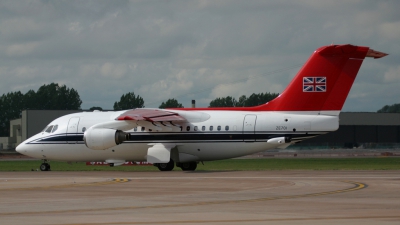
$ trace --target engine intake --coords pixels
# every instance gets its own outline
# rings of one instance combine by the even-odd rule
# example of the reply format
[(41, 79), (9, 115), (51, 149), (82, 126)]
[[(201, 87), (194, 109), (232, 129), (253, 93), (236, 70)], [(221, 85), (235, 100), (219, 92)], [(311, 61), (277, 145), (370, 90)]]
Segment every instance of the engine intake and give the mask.
[(86, 146), (91, 149), (96, 150), (104, 150), (113, 147), (122, 143), (130, 138), (130, 134), (124, 132), (120, 130), (116, 130), (103, 128), (96, 128), (94, 129), (89, 129), (84, 133), (84, 137), (83, 139)]

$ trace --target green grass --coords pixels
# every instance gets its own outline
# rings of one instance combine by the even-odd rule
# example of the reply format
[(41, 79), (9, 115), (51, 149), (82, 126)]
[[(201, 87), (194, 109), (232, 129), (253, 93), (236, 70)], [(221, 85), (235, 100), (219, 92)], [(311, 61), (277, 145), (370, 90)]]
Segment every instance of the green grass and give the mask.
[[(400, 157), (376, 157), (374, 158), (278, 158), (256, 159), (232, 159), (208, 162), (204, 162), (204, 165), (198, 163), (197, 171), (250, 171), (273, 170), (400, 170)], [(86, 166), (85, 163), (74, 163), (70, 164), (63, 162), (52, 161), (50, 163), (52, 171), (159, 171), (155, 166), (120, 166), (116, 167), (100, 166)], [(29, 171), (38, 169), (42, 161), (36, 160), (27, 160), (25, 161), (0, 161), (0, 171)], [(180, 170), (178, 167), (173, 170)]]

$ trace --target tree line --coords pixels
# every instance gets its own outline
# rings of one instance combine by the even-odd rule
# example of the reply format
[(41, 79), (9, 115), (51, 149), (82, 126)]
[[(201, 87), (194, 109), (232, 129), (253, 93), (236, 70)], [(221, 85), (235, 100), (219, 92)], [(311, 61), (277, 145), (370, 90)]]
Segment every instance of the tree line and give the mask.
[(14, 119), (21, 118), (21, 114), (23, 110), (31, 109), (32, 110), (75, 110), (80, 109), (82, 102), (78, 93), (76, 90), (68, 88), (64, 85), (61, 86), (55, 83), (41, 86), (37, 91), (31, 90), (24, 94), (19, 91), (3, 94), (0, 98), (0, 136), (9, 136), (9, 122)]
[(386, 105), (376, 112), (381, 113), (400, 113), (400, 103), (396, 104), (390, 105)]
[(209, 107), (245, 107), (256, 106), (267, 103), (277, 97), (280, 94), (265, 92), (267, 93), (262, 93), (256, 94), (254, 93), (248, 97), (244, 95), (242, 95), (237, 101), (234, 97), (230, 96), (219, 98), (217, 98), (211, 101)]
[[(215, 99), (210, 102), (208, 107), (244, 107), (255, 106), (267, 103), (279, 95), (276, 93), (271, 93), (262, 93), (256, 94), (254, 93), (248, 97), (242, 95), (237, 101), (234, 97), (230, 96), (218, 98)], [(114, 110), (122, 110), (136, 108), (144, 108), (144, 102), (143, 98), (139, 95), (135, 95), (133, 91), (128, 93), (121, 96), (120, 100), (114, 103)], [(159, 108), (183, 108), (183, 105), (176, 100), (177, 99), (172, 98), (167, 100), (166, 102), (162, 102)]]

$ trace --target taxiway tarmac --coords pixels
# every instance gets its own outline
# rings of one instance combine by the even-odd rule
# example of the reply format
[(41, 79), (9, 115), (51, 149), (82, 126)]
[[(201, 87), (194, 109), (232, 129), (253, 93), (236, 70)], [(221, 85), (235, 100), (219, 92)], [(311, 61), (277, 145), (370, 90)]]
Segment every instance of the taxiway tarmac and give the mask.
[(0, 224), (60, 224), (67, 225), (86, 224), (273, 224), (400, 224), (400, 171), (238, 171), (192, 172), (173, 171), (168, 172), (40, 172), (0, 172)]

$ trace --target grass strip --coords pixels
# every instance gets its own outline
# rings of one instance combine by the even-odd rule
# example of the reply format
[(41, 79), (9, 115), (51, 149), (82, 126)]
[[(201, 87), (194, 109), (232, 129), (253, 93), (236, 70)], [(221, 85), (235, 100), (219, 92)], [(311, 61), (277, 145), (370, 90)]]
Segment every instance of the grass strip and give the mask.
[[(374, 157), (370, 158), (274, 158), (252, 159), (233, 159), (205, 162), (204, 165), (198, 163), (197, 171), (251, 171), (274, 170), (400, 170), (400, 157)], [(51, 161), (50, 163), (52, 171), (159, 171), (155, 166), (120, 166), (116, 167), (102, 166), (87, 166), (85, 163), (81, 162), (69, 164), (65, 162)], [(20, 161), (0, 161), (0, 171), (25, 171), (38, 170), (41, 163), (40, 159)], [(180, 170), (180, 168), (175, 167), (174, 170)]]

